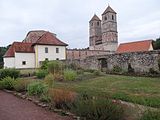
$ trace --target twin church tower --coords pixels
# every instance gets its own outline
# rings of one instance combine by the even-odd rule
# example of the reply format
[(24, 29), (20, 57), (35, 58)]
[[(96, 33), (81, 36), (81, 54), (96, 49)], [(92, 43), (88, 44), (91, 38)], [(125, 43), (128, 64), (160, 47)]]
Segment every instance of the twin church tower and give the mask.
[(90, 26), (89, 31), (90, 36), (89, 39), (89, 49), (92, 50), (97, 50), (112, 51), (116, 51), (118, 46), (118, 40), (117, 23), (117, 18), (116, 14), (117, 14), (109, 5), (102, 15), (102, 19), (101, 21), (97, 15), (94, 15), (92, 19), (90, 20), (89, 25)]

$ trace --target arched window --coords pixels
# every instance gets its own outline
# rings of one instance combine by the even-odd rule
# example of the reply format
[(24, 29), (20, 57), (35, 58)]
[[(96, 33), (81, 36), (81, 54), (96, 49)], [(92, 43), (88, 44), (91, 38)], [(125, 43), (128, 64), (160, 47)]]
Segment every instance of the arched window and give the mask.
[(112, 14), (112, 20), (114, 20), (114, 16)]

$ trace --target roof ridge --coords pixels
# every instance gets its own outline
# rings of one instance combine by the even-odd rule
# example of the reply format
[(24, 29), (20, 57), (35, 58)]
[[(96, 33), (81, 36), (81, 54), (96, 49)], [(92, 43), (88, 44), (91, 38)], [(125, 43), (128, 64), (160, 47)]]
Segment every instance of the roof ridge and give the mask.
[(119, 43), (122, 44), (127, 44), (131, 43), (144, 42), (149, 41), (153, 41), (153, 39), (150, 39), (146, 40), (135, 41), (124, 43)]

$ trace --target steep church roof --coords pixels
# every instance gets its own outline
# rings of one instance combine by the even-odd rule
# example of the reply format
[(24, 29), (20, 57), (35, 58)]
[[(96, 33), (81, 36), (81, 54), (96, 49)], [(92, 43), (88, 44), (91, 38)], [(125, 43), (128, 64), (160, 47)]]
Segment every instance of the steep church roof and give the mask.
[(116, 52), (116, 53), (120, 53), (133, 52), (143, 51), (147, 51), (151, 50), (152, 42), (154, 40), (145, 40), (141, 41), (138, 41), (134, 42), (124, 43), (120, 44)]
[(105, 11), (104, 11), (102, 15), (107, 14), (105, 13), (111, 12), (116, 14), (116, 13), (109, 5)]
[(90, 21), (90, 22), (95, 20), (96, 21), (101, 21), (97, 15), (95, 13), (94, 15)]

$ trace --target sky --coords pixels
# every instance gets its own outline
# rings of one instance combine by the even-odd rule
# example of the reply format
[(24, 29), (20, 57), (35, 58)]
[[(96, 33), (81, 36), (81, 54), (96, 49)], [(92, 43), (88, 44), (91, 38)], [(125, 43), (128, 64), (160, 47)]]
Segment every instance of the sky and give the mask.
[(32, 30), (44, 30), (52, 32), (56, 34), (59, 39), (69, 44), (68, 48), (84, 48), (89, 46), (89, 21), (96, 13), (101, 19), (101, 15), (105, 10), (109, 4), (117, 13), (118, 21), (117, 20), (118, 28), (118, 39), (119, 43), (122, 43), (134, 41), (150, 39), (155, 39), (160, 37), (160, 10), (159, 6), (160, 4), (160, 0), (0, 0), (0, 46), (6, 46), (16, 41), (22, 41), (25, 37), (28, 32)]

